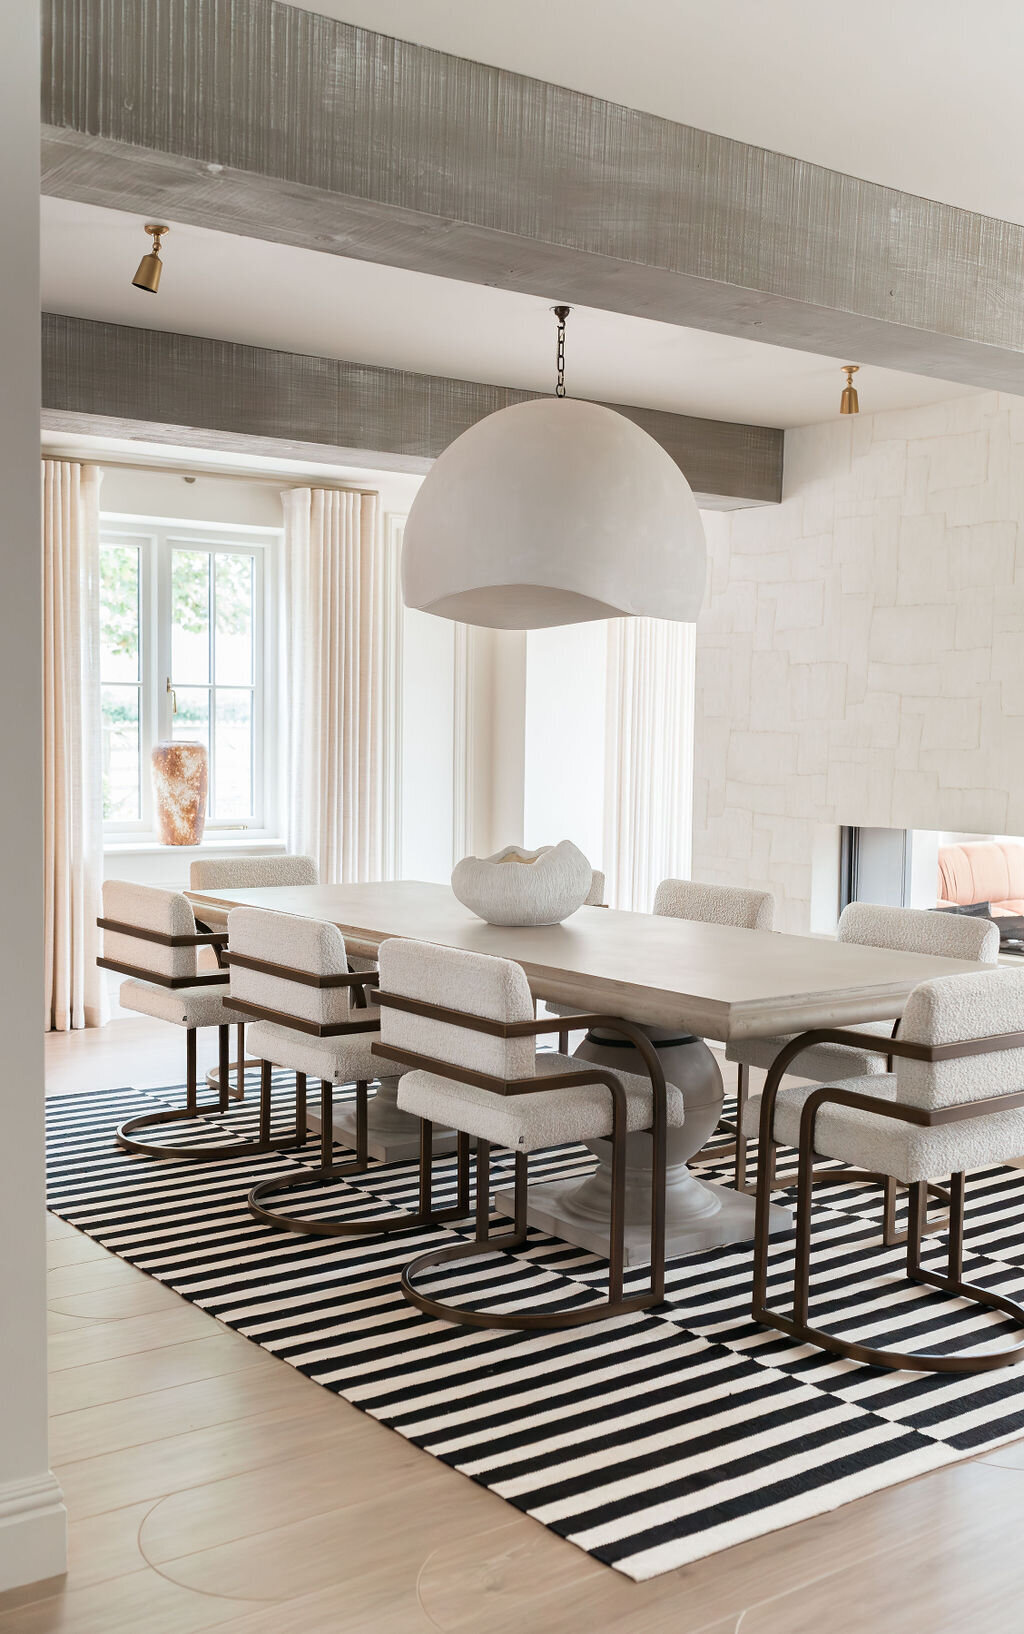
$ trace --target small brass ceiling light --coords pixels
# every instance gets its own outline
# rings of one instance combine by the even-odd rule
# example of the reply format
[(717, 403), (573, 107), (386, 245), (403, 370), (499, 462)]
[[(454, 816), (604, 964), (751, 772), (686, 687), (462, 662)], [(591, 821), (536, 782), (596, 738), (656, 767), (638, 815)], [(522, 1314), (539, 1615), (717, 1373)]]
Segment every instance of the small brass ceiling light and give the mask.
[(859, 365), (845, 365), (846, 383), (841, 394), (840, 415), (855, 415), (859, 413), (859, 403), (858, 394), (853, 384), (853, 374), (859, 370)]
[(152, 250), (143, 256), (132, 282), (133, 286), (154, 294), (158, 291), (162, 266), (160, 258), (160, 244), (161, 236), (170, 230), (166, 225), (146, 224), (144, 231), (152, 236)]

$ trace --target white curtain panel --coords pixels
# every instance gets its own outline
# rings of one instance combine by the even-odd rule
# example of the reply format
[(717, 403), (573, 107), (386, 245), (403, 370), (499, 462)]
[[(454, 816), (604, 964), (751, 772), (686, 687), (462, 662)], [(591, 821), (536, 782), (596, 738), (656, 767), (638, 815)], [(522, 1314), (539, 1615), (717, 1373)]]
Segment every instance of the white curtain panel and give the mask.
[(608, 623), (604, 849), (608, 903), (614, 907), (650, 912), (657, 884), (665, 877), (688, 877), (691, 857), (695, 626), (645, 618), (623, 618)]
[(386, 810), (385, 714), (388, 706), (392, 578), (386, 570), (377, 493), (301, 488), (284, 492), (285, 538), (281, 572), (283, 741), (280, 747), (283, 772), (282, 803), (289, 850), (314, 855), (325, 883), (381, 879), (387, 857), (390, 827)]
[(101, 1025), (106, 1018), (103, 978), (96, 965), (103, 862), (101, 724), (99, 678), (99, 468), (68, 461), (44, 459), (42, 465), (45, 883), (45, 1026), (58, 1031)]

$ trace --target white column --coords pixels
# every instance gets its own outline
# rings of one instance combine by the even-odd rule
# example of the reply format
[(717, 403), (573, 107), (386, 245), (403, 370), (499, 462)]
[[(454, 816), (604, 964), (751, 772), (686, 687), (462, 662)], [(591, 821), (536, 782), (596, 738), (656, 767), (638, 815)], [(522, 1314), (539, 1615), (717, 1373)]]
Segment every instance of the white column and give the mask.
[(36, 0), (0, 6), (0, 141), (3, 232), (0, 236), (0, 350), (5, 385), (0, 397), (0, 485), (4, 506), (4, 592), (0, 604), (0, 696), (7, 700), (0, 740), (0, 862), (5, 933), (0, 942), (0, 984), (5, 1083), (3, 1125), (5, 1160), (0, 1196), (0, 1591), (64, 1572), (66, 1564), (66, 1516), (60, 1488), (48, 1467), (47, 1434), (45, 1281), (42, 854), (41, 599), (38, 312), (39, 72), (39, 15)]

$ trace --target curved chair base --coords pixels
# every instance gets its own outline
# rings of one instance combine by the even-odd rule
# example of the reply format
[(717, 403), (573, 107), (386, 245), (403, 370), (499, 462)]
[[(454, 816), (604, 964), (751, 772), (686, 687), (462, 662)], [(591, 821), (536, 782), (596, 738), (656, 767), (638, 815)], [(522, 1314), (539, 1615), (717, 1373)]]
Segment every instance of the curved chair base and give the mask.
[[(846, 1340), (812, 1326), (799, 1323), (779, 1312), (754, 1309), (753, 1314), (755, 1320), (845, 1359), (894, 1370), (963, 1373), (988, 1371), (1024, 1362), (1024, 1345), (1003, 1351), (942, 1354), (928, 1352), (910, 1353), (880, 1349)], [(917, 1272), (908, 1274), (910, 1280), (929, 1285), (1000, 1312), (1012, 1319), (1024, 1332), (1024, 1308), (1005, 1297), (982, 1288), (918, 1268)]]
[[(623, 1236), (621, 1196), (615, 1212), (619, 1225), (613, 1225), (608, 1297), (602, 1304), (559, 1311), (486, 1312), (466, 1308), (433, 1298), (416, 1288), (416, 1275), (439, 1265), (523, 1247), (527, 1240), (528, 1156), (520, 1150), (514, 1153), (514, 1221), (512, 1230), (494, 1239), (490, 1231), (490, 1144), (478, 1137), (476, 1152), (476, 1236), (473, 1242), (444, 1245), (417, 1257), (402, 1271), (401, 1288), (408, 1301), (431, 1317), (478, 1328), (528, 1331), (569, 1329), (646, 1309), (664, 1301), (659, 1291), (663, 1273), (652, 1266), (652, 1290), (625, 1300), (621, 1295), (623, 1268)], [(432, 1150), (432, 1125), (424, 1119), (421, 1126), (421, 1199), (430, 1197)]]
[(190, 1029), (186, 1036), (186, 1106), (141, 1114), (126, 1121), (115, 1132), (116, 1143), (130, 1154), (195, 1162), (204, 1162), (300, 1149), (306, 1140), (305, 1079), (296, 1075), (296, 1115), (294, 1131), (284, 1138), (274, 1140), (271, 1129), (271, 1075), (269, 1063), (261, 1063), (260, 1121), (258, 1139), (240, 1137), (215, 1145), (198, 1148), (151, 1142), (135, 1138), (138, 1132), (177, 1122), (190, 1121), (212, 1115), (223, 1115), (228, 1111), (230, 1094), (228, 1086), (228, 1026), (219, 1028), (219, 1097), (217, 1103), (198, 1105), (195, 1029)]
[[(1024, 1361), (1024, 1345), (1001, 1351), (941, 1353), (886, 1350), (848, 1340), (813, 1326), (809, 1320), (813, 1176), (810, 1153), (801, 1145), (801, 1183), (798, 1191), (792, 1315), (769, 1309), (766, 1298), (768, 1259), (766, 1161), (762, 1152), (755, 1244), (753, 1320), (848, 1360), (894, 1370), (951, 1373), (988, 1372)], [(926, 1227), (928, 1193), (941, 1189), (931, 1182), (919, 1181), (908, 1184), (908, 1229), (906, 1235), (906, 1275), (909, 1280), (1007, 1315), (1024, 1334), (1024, 1307), (1006, 1297), (963, 1280), (966, 1179), (964, 1172), (953, 1174), (946, 1195), (950, 1206), (946, 1273), (935, 1272), (921, 1265), (922, 1240)]]
[(298, 1187), (324, 1183), (367, 1172), (365, 1165), (354, 1161), (326, 1169), (308, 1170), (300, 1175), (272, 1177), (260, 1182), (249, 1191), (246, 1202), (250, 1212), (256, 1220), (275, 1229), (316, 1236), (331, 1237), (385, 1233), (431, 1225), (466, 1216), (469, 1212), (469, 1204), (424, 1213), (406, 1214), (390, 1217), (336, 1221), (324, 1221), (298, 1217), (264, 1206), (263, 1198)]
[[(342, 1221), (313, 1220), (292, 1215), (265, 1206), (264, 1199), (272, 1194), (365, 1173), (368, 1165), (367, 1142), (368, 1083), (356, 1083), (356, 1156), (341, 1164), (333, 1164), (333, 1085), (321, 1082), (321, 1163), (319, 1168), (294, 1175), (271, 1177), (261, 1181), (248, 1192), (247, 1205), (255, 1220), (274, 1229), (323, 1237), (338, 1237), (393, 1232), (465, 1217), (470, 1212), (469, 1193), (469, 1137), (460, 1133), (458, 1137), (457, 1178), (457, 1200), (454, 1206), (441, 1210), (429, 1208), (429, 1180), (424, 1190), (421, 1164), (420, 1208), (414, 1213), (376, 1219), (349, 1219)], [(305, 1102), (305, 1081), (301, 1074), (296, 1076), (303, 1109)]]
[(143, 1114), (128, 1120), (117, 1128), (114, 1139), (122, 1149), (132, 1154), (188, 1161), (211, 1161), (243, 1155), (254, 1155), (274, 1151), (280, 1152), (300, 1148), (305, 1143), (296, 1133), (283, 1140), (252, 1140), (241, 1137), (229, 1143), (199, 1148), (147, 1142), (134, 1138), (137, 1131), (220, 1113), (220, 1105), (199, 1107), (183, 1107)]
[(652, 1294), (565, 1311), (547, 1312), (497, 1313), (476, 1311), (431, 1298), (415, 1287), (414, 1277), (430, 1267), (522, 1246), (526, 1240), (526, 1232), (505, 1235), (500, 1238), (445, 1246), (417, 1257), (401, 1273), (401, 1286), (405, 1297), (428, 1316), (479, 1328), (525, 1330), (555, 1330), (572, 1328), (649, 1308), (660, 1301)]

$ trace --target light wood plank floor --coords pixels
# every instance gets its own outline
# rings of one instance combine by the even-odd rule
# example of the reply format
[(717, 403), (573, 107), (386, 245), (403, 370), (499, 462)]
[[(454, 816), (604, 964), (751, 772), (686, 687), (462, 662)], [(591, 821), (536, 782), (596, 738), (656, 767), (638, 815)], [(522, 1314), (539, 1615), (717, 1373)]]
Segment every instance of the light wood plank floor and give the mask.
[[(52, 1460), (72, 1515), (69, 1576), (0, 1597), (0, 1634), (301, 1634), (683, 1634), (961, 1634), (1019, 1634), (1024, 1627), (1024, 1442), (895, 1488), (643, 1585), (629, 1583), (198, 1311), (61, 1222), (50, 1218)], [(181, 1038), (158, 1024), (132, 1018), (97, 1032), (49, 1038), (50, 1092), (179, 1079)]]

